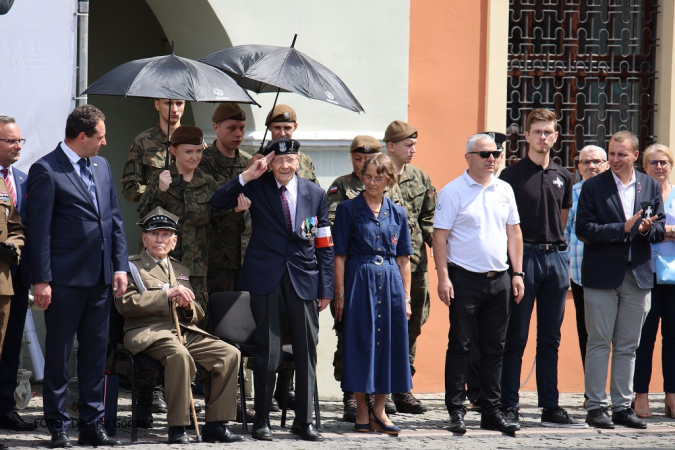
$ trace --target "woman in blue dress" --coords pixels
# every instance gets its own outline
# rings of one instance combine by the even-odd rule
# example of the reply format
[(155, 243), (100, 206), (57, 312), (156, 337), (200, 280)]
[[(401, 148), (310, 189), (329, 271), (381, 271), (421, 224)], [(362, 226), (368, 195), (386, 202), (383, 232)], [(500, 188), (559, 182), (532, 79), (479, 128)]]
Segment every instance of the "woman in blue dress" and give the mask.
[[(335, 257), (335, 302), (336, 320), (343, 321), (344, 338), (342, 387), (343, 391), (354, 391), (357, 403), (356, 431), (378, 431), (396, 435), (401, 431), (389, 419), (384, 410), (385, 396), (392, 392), (408, 392), (413, 388), (409, 362), (407, 319), (411, 316), (410, 301), (410, 272), (409, 255), (413, 254), (405, 211), (383, 195), (386, 187), (393, 187), (397, 181), (394, 167), (389, 157), (383, 154), (376, 154), (366, 159), (358, 175), (365, 184), (365, 191), (354, 199), (345, 201), (338, 205), (333, 229)], [(373, 409), (369, 412), (365, 397), (367, 393), (375, 394)]]

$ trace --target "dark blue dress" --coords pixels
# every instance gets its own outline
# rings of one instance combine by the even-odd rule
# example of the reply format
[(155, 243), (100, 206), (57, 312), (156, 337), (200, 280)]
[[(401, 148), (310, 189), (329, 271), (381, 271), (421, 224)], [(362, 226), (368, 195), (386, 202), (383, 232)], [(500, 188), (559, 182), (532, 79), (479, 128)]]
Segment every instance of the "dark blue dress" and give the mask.
[(409, 358), (409, 341), (404, 289), (395, 257), (413, 254), (405, 211), (385, 197), (379, 215), (376, 219), (361, 193), (356, 199), (341, 202), (338, 206), (333, 231), (335, 255), (346, 255), (344, 282), (345, 286), (345, 299), (343, 317), (343, 369), (341, 386), (344, 391), (384, 394), (411, 391), (412, 385)]

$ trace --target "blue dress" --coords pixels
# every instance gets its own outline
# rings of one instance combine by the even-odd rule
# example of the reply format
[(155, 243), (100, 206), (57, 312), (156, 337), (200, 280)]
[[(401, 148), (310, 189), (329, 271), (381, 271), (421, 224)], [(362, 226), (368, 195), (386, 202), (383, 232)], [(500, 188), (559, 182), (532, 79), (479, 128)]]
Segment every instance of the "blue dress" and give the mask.
[(413, 254), (405, 210), (385, 197), (378, 218), (374, 215), (361, 194), (354, 199), (338, 204), (333, 231), (335, 255), (346, 255), (344, 282), (345, 286), (345, 299), (343, 315), (343, 369), (341, 386), (344, 391), (384, 394), (411, 391), (412, 383), (409, 359), (409, 341), (404, 289), (399, 269), (395, 257)]

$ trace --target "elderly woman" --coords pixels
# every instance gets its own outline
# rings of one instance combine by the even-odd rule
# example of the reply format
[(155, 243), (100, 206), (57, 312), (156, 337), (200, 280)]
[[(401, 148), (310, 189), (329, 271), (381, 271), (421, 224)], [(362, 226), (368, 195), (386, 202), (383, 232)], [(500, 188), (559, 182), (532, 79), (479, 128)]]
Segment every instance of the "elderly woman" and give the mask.
[[(407, 320), (411, 316), (410, 299), (410, 274), (409, 255), (413, 254), (405, 211), (383, 195), (385, 189), (396, 184), (395, 168), (388, 156), (376, 154), (367, 158), (359, 170), (359, 176), (365, 185), (365, 190), (354, 199), (345, 201), (338, 205), (333, 229), (335, 249), (335, 306), (336, 320), (344, 322), (344, 336), (342, 390), (355, 392), (357, 402), (356, 431), (377, 431), (396, 435), (401, 431), (387, 417), (384, 408), (386, 394), (393, 392), (409, 392), (412, 386), (409, 362)], [(375, 394), (373, 409), (369, 412), (365, 398), (366, 393)]]
[[(648, 418), (652, 416), (649, 406), (648, 396), (652, 367), (652, 359), (657, 331), (661, 319), (662, 345), (662, 365), (664, 381), (665, 401), (665, 415), (670, 418), (675, 418), (675, 284), (658, 283), (658, 276), (651, 293), (651, 308), (643, 325), (640, 343), (636, 353), (634, 377), (634, 389), (635, 393), (634, 410), (639, 417)], [(669, 180), (674, 160), (672, 151), (666, 146), (654, 143), (643, 152), (643, 167), (646, 173), (659, 182), (663, 198), (666, 217), (666, 237), (663, 243), (653, 245), (655, 277), (657, 271), (663, 270), (655, 263), (656, 255), (673, 260), (675, 256), (675, 210), (673, 185)], [(675, 280), (675, 273), (671, 273), (671, 279)]]

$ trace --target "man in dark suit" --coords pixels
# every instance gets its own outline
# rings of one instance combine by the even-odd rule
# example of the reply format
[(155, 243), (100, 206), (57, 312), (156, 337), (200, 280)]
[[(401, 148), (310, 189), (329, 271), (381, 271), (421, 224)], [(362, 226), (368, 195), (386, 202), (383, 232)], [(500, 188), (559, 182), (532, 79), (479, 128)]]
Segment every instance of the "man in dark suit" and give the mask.
[(297, 376), (294, 424), (291, 431), (306, 440), (317, 441), (325, 440), (312, 424), (312, 400), (315, 393), (318, 332), (318, 313), (328, 305), (333, 295), (333, 251), (327, 212), (326, 194), (321, 188), (297, 175), (299, 142), (283, 138), (272, 142), (267, 146), (268, 156), (256, 161), (245, 171), (222, 186), (211, 198), (212, 206), (221, 209), (230, 209), (238, 205), (239, 197), (242, 193), (251, 200), (250, 208), (253, 230), (239, 277), (239, 289), (250, 291), (252, 312), (257, 326), (257, 347), (254, 368), (255, 405), (256, 417), (252, 437), (261, 440), (273, 440), (269, 425), (269, 409), (274, 387), (275, 372), (282, 357), (283, 325), (286, 318), (291, 335)]
[(123, 294), (127, 286), (126, 273), (129, 269), (125, 235), (111, 171), (107, 160), (96, 155), (105, 144), (105, 115), (94, 106), (84, 105), (75, 109), (67, 119), (64, 139), (55, 150), (33, 163), (29, 172), (26, 211), (27, 232), (30, 236), (29, 257), (30, 279), (34, 286), (35, 305), (45, 310), (46, 338), (46, 357), (44, 387), (44, 414), (52, 439), (52, 447), (71, 447), (67, 433), (72, 421), (64, 409), (67, 381), (67, 361), (76, 333), (78, 338), (79, 422), (79, 445), (117, 445), (121, 442), (109, 438), (102, 427), (104, 370), (112, 289), (115, 296)]
[[(14, 409), (16, 405), (15, 393), (24, 326), (28, 305), (28, 290), (30, 283), (22, 280), (20, 267), (12, 264), (11, 269), (14, 294), (11, 299), (10, 304), (9, 320), (5, 333), (4, 343), (0, 352), (2, 356), (0, 360), (0, 429), (16, 431), (31, 431), (36, 429), (36, 424), (24, 421)], [(12, 166), (19, 158), (23, 143), (20, 130), (14, 118), (7, 116), (0, 116), (0, 175), (4, 179), (15, 206), (22, 214), (22, 219), (25, 219), (24, 206), (24, 197), (26, 190), (27, 175)], [(21, 267), (25, 266), (25, 254), (24, 252)]]
[[(653, 273), (651, 259), (651, 244), (661, 242), (665, 236), (662, 196), (657, 182), (645, 174), (635, 171), (633, 166), (639, 155), (638, 138), (628, 130), (613, 134), (608, 146), (608, 158), (611, 169), (586, 181), (582, 187), (577, 208), (576, 231), (578, 238), (585, 243), (581, 273), (584, 290), (586, 327), (588, 332), (586, 361), (590, 361), (585, 370), (585, 389), (588, 397), (586, 422), (597, 428), (614, 428), (615, 423), (634, 428), (646, 428), (647, 424), (639, 419), (631, 407), (635, 355), (639, 342), (642, 326), (650, 307)], [(609, 419), (606, 385), (610, 348), (612, 352), (612, 369), (610, 387), (613, 414)]]

